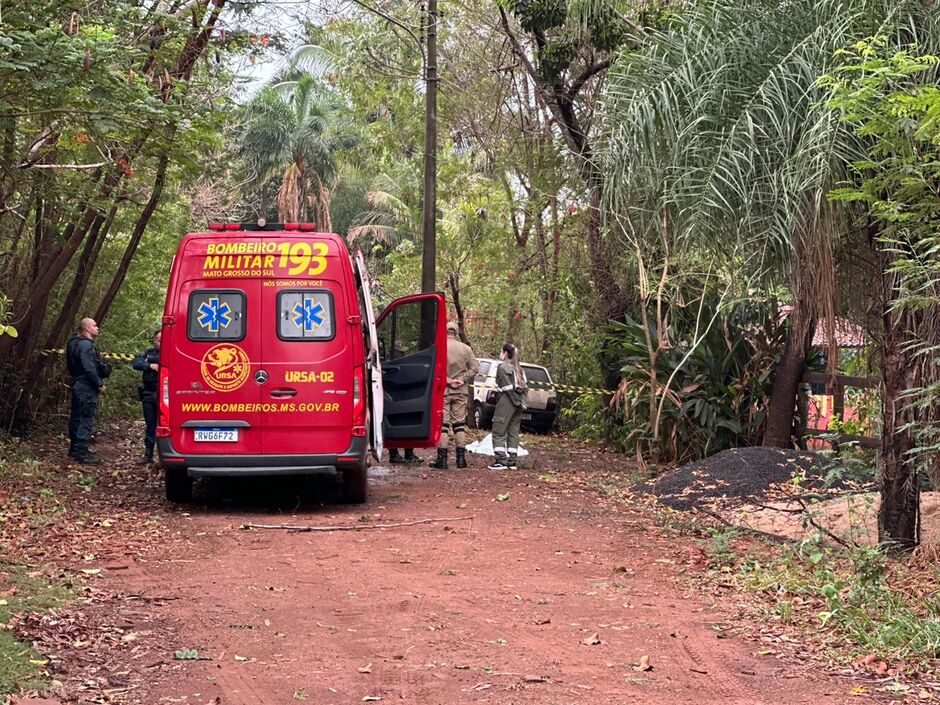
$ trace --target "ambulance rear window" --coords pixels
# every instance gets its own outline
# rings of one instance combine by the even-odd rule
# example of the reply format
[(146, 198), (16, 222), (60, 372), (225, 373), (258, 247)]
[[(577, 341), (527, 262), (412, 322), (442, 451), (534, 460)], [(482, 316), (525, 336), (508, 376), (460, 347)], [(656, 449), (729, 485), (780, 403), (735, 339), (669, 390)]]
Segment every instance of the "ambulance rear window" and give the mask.
[(332, 294), (328, 290), (316, 289), (282, 291), (277, 296), (278, 316), (278, 338), (288, 341), (320, 341), (329, 340), (334, 337), (334, 310)]
[(234, 290), (219, 290), (201, 289), (191, 293), (189, 299), (187, 332), (190, 340), (197, 341), (239, 341), (245, 337), (245, 315), (246, 305), (244, 292)]

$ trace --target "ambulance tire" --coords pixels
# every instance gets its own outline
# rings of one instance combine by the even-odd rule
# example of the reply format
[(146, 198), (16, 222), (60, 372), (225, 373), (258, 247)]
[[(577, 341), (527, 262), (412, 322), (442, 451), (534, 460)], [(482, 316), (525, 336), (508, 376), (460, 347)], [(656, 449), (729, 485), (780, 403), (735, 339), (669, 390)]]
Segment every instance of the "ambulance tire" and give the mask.
[(176, 503), (188, 503), (192, 498), (193, 479), (188, 475), (186, 468), (170, 467), (165, 467), (165, 492), (167, 500)]
[(361, 504), (366, 502), (367, 498), (367, 470), (365, 464), (361, 467), (343, 469), (343, 479), (342, 502), (345, 504)]

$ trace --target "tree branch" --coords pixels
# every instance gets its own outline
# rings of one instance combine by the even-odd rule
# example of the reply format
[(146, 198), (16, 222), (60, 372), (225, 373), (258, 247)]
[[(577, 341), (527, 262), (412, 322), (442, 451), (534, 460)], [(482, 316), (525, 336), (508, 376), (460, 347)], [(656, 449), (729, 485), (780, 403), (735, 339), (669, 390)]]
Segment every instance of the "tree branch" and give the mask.
[(568, 100), (574, 101), (577, 95), (583, 87), (586, 82), (592, 77), (608, 68), (613, 64), (612, 59), (607, 59), (602, 61), (590, 64), (584, 70), (572, 83), (566, 93)]
[(422, 60), (422, 66), (426, 66), (426, 59), (424, 47), (420, 40), (410, 28), (400, 21), (376, 8), (369, 5), (361, 0), (350, 0), (355, 4), (367, 11), (404, 30), (415, 42), (421, 54)]
[(27, 162), (21, 163), (17, 168), (24, 169), (28, 168), (33, 169), (73, 169), (78, 170), (89, 169), (93, 169), (110, 164), (110, 160), (101, 162), (88, 164), (30, 164)]
[(247, 523), (242, 525), (242, 529), (284, 529), (291, 532), (338, 531), (353, 531), (375, 529), (392, 528), (447, 521), (471, 521), (475, 515), (463, 517), (454, 517), (432, 518), (406, 522), (383, 524), (341, 525), (333, 526), (320, 526), (275, 524), (271, 525)]

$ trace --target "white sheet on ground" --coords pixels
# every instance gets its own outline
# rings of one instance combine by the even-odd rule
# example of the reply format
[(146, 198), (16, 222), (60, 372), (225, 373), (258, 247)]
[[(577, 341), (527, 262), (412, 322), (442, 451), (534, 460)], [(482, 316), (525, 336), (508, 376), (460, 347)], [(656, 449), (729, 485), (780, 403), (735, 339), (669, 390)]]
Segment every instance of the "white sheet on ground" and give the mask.
[[(469, 452), (477, 454), (482, 454), (491, 456), (495, 456), (492, 439), (492, 434), (487, 434), (481, 441), (473, 442), (467, 445), (466, 448)], [(522, 447), (520, 445), (517, 452), (517, 457), (525, 457), (530, 453)]]

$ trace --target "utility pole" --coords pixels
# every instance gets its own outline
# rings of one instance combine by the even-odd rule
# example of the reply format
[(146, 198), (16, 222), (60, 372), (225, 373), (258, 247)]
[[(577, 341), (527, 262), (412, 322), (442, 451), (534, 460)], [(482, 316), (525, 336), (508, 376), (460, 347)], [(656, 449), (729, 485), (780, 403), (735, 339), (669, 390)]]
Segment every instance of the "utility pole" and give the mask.
[(427, 0), (426, 21), (426, 38), (427, 44), (425, 74), (426, 87), (425, 138), (424, 176), (422, 276), (421, 283), (423, 293), (434, 292), (436, 287), (436, 185), (437, 127), (437, 91), (438, 87), (437, 66), (437, 49), (438, 9), (437, 0)]

